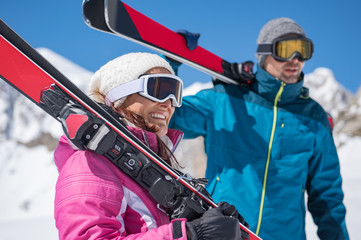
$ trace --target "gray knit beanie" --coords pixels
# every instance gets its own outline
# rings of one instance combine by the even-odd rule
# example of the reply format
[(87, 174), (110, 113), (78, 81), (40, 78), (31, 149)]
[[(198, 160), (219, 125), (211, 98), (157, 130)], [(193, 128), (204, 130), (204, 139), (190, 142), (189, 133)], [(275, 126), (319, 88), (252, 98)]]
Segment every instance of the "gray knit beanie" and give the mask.
[[(149, 70), (156, 67), (163, 67), (167, 69), (171, 74), (175, 74), (173, 70), (169, 63), (164, 59), (158, 55), (149, 53), (144, 53), (139, 52), (135, 53), (131, 53), (123, 55), (115, 59), (110, 61), (103, 66), (92, 76), (89, 88), (89, 93), (91, 98), (96, 102), (105, 103), (105, 97), (109, 92), (109, 91), (118, 86), (123, 84), (137, 79)], [(114, 106), (117, 108), (121, 106), (125, 101), (126, 97), (122, 97), (124, 98), (119, 99), (114, 102)]]
[[(272, 43), (275, 39), (283, 36), (289, 34), (297, 34), (302, 36), (305, 37), (306, 35), (304, 31), (296, 22), (289, 18), (283, 17), (280, 18), (272, 19), (264, 25), (260, 31), (257, 41), (257, 44), (268, 44)], [(260, 66), (263, 67), (264, 63), (266, 59), (267, 55), (257, 54), (256, 55), (257, 59)]]

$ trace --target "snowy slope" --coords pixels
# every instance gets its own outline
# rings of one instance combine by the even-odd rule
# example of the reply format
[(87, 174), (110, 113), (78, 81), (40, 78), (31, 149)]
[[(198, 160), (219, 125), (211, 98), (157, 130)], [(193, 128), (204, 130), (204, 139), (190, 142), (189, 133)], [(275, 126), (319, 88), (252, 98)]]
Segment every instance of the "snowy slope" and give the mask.
[[(57, 171), (53, 161), (53, 151), (61, 134), (61, 128), (58, 123), (44, 113), (28, 100), (18, 94), (0, 80), (0, 220), (0, 240), (35, 239), (45, 240), (57, 239), (57, 233), (53, 218), (53, 208), (54, 190), (57, 177)], [(334, 77), (331, 70), (324, 68), (320, 68), (311, 73), (306, 75), (305, 84), (310, 88), (311, 96), (320, 102), (323, 107), (334, 115), (336, 121), (335, 136), (341, 163), (341, 169), (344, 181), (345, 203), (348, 211), (347, 222), (351, 239), (361, 239), (361, 230), (358, 225), (361, 221), (361, 204), (361, 194), (359, 190), (361, 163), (360, 159), (361, 151), (361, 90), (355, 97), (341, 86)], [(48, 49), (43, 48), (38, 50), (44, 56), (65, 75), (85, 91), (92, 73), (71, 62)], [(203, 150), (202, 139), (184, 141), (181, 146), (184, 151), (177, 154), (184, 159), (193, 159), (193, 162), (185, 162), (188, 171), (195, 175), (202, 175), (204, 171), (205, 156)], [(195, 83), (186, 89), (184, 95), (194, 94), (201, 89), (211, 87), (211, 83)], [(307, 225), (308, 239), (315, 239), (315, 229), (309, 216), (307, 216)], [(360, 133), (356, 130), (360, 128)]]

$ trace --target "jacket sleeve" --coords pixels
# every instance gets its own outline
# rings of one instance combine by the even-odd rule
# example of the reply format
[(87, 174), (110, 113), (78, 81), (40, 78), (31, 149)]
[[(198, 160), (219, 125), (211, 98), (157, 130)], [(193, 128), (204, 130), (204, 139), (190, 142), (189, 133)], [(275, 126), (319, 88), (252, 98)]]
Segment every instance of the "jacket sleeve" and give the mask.
[(307, 182), (308, 202), (308, 208), (311, 213), (315, 223), (318, 227), (317, 233), (320, 239), (349, 239), (346, 227), (345, 218), (346, 210), (343, 201), (342, 180), (340, 172), (340, 167), (336, 149), (332, 135), (327, 128), (322, 128), (317, 134), (316, 139), (314, 156), (309, 162), (309, 173)]
[(211, 90), (203, 90), (192, 96), (187, 96), (183, 98), (182, 106), (180, 108), (176, 108), (175, 112), (170, 122), (169, 127), (172, 128), (177, 129), (183, 132), (185, 138), (195, 138), (199, 136), (205, 136), (207, 132), (207, 120), (213, 115), (213, 111), (215, 102), (214, 97), (215, 93)]
[[(78, 151), (71, 156), (61, 170), (56, 187), (55, 204), (54, 211), (55, 215), (56, 227), (58, 228), (60, 240), (71, 239), (75, 239), (79, 240), (86, 239), (136, 239), (140, 240), (159, 239), (172, 239), (187, 240), (186, 234), (185, 219), (177, 219), (177, 222), (170, 223), (154, 228), (148, 229), (146, 222), (141, 216), (132, 214), (126, 215), (130, 211), (125, 200), (125, 193), (121, 183), (114, 173), (114, 168), (103, 163), (98, 162), (105, 162), (96, 158), (93, 163), (87, 156), (88, 151)], [(101, 167), (105, 171), (92, 171)], [(137, 234), (129, 234), (129, 228)], [(145, 204), (138, 199), (134, 199), (134, 201), (140, 201), (139, 204)]]

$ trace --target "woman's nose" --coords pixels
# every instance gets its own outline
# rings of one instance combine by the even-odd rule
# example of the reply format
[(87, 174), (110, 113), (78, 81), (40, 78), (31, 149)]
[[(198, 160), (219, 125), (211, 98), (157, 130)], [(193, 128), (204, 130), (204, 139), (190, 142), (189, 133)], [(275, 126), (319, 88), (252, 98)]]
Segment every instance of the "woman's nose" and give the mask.
[(164, 102), (160, 103), (161, 105), (167, 108), (171, 107), (172, 105), (171, 99), (168, 99)]

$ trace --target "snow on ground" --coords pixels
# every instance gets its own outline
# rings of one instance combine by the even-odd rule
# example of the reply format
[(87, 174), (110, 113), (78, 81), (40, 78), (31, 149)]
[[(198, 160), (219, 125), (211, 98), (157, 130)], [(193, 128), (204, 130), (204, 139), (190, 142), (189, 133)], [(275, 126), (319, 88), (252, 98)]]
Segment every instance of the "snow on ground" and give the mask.
[(52, 159), (53, 153), (48, 151), (44, 146), (32, 148), (31, 149), (12, 141), (0, 141), (0, 151), (2, 155), (8, 155), (2, 157), (3, 161), (0, 161), (0, 197), (0, 240), (14, 240), (27, 239), (48, 240), (57, 239), (57, 232), (53, 218), (53, 206), (55, 191), (55, 185), (58, 174)]
[(55, 184), (58, 174), (57, 170), (53, 162), (53, 153), (48, 151), (44, 146), (38, 147), (30, 149), (14, 142), (1, 142), (0, 149), (1, 154), (9, 155), (4, 157), (5, 161), (0, 162), (1, 166), (0, 181), (0, 194), (1, 198), (0, 211), (0, 221), (42, 217), (46, 217), (52, 214), (53, 210), (53, 202), (55, 191)]
[(361, 230), (360, 226), (361, 220), (361, 187), (360, 189), (361, 181), (361, 137), (357, 137), (349, 140), (339, 151), (339, 156), (341, 160), (341, 171), (343, 179), (343, 189), (345, 193), (345, 197), (344, 202), (346, 206), (347, 213), (346, 218), (346, 222), (350, 236), (350, 239), (361, 239)]

